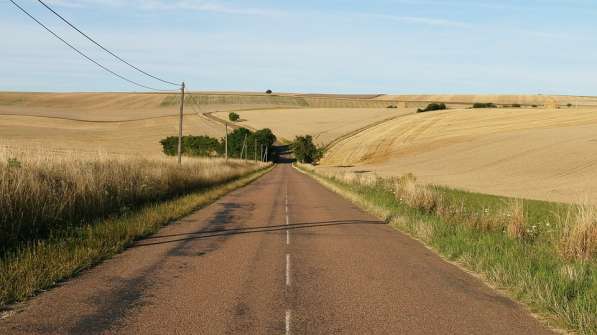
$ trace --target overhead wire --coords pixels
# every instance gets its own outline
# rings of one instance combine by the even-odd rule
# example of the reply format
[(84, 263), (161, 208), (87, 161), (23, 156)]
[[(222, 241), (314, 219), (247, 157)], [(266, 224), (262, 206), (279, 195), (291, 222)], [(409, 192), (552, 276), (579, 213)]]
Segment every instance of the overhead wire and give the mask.
[(42, 0), (36, 0), (41, 4), (64, 22), (83, 36), (109, 54), (130, 67), (143, 74), (164, 83), (180, 87), (180, 83), (175, 83), (161, 78), (151, 74), (145, 71), (125, 60), (108, 49), (77, 27), (51, 7)]
[(86, 59), (102, 69), (107, 72), (123, 80), (136, 86), (155, 91), (162, 92), (171, 92), (174, 90), (169, 90), (159, 89), (139, 83), (124, 76), (119, 74), (113, 70), (103, 65), (86, 54), (61, 37), (51, 29), (45, 25), (31, 14), (25, 9), (13, 0), (9, 0), (10, 2), (24, 13), (42, 27), (73, 50)]

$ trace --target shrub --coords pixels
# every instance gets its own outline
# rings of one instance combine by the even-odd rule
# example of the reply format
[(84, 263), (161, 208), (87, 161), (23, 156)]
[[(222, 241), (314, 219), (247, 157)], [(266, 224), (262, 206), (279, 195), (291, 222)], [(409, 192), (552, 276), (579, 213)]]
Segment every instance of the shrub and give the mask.
[(446, 110), (447, 108), (447, 106), (443, 103), (431, 103), (424, 109), (419, 109), (418, 108), (417, 113), (427, 112), (429, 111)]
[(533, 108), (537, 108), (539, 106), (537, 105), (532, 105)]
[(313, 142), (313, 139), (311, 135), (307, 135), (305, 136), (297, 136), (294, 141), (291, 145), (295, 157), (299, 162), (304, 163), (311, 163), (309, 164), (317, 163), (322, 157), (324, 152), (322, 148), (318, 148)]
[(230, 112), (232, 113), (229, 113), (229, 120), (233, 122), (237, 122), (240, 118), (240, 115), (234, 112)]
[(517, 108), (521, 108), (521, 104), (512, 104), (512, 106), (510, 107)]
[(268, 89), (266, 92), (266, 94), (272, 94), (273, 93), (272, 90)]
[(568, 103), (567, 106), (569, 108), (571, 108), (573, 105), (570, 103)]
[[(223, 152), (223, 144), (218, 139), (207, 136), (184, 136), (182, 139), (182, 154), (189, 156), (201, 156), (205, 157), (210, 156), (217, 156)], [(160, 141), (163, 147), (163, 152), (167, 155), (172, 156), (177, 155), (178, 149), (178, 137), (174, 136), (170, 136)]]
[(563, 221), (563, 232), (560, 243), (560, 253), (564, 258), (574, 260), (589, 260), (597, 256), (597, 207), (585, 204), (577, 206), (574, 213), (569, 211)]
[(474, 103), (473, 106), (473, 108), (498, 108), (496, 107), (498, 106), (493, 103)]
[(395, 105), (390, 105), (385, 108), (391, 109), (394, 109), (399, 108)]

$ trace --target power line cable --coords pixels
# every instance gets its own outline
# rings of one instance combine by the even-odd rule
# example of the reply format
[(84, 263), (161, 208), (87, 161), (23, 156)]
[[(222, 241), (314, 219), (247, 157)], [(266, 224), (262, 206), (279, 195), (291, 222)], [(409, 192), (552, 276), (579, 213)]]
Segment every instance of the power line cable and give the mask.
[(101, 64), (84, 53), (71, 44), (61, 37), (56, 33), (41, 22), (26, 10), (13, 0), (9, 0), (10, 2), (33, 20), (39, 25), (49, 32), (55, 37), (61, 41), (83, 57), (93, 63), (107, 72), (119, 78), (132, 84), (146, 89), (163, 92), (170, 92), (173, 90), (167, 90), (157, 89), (137, 82), (127, 78), (119, 74), (107, 67)]
[(149, 73), (133, 65), (106, 48), (88, 35), (82, 31), (73, 24), (66, 19), (43, 1), (42, 0), (38, 0), (39, 4), (40, 3), (59, 18), (90, 41), (112, 56), (134, 69), (143, 74), (164, 83), (180, 87), (180, 83), (176, 83), (160, 78)]

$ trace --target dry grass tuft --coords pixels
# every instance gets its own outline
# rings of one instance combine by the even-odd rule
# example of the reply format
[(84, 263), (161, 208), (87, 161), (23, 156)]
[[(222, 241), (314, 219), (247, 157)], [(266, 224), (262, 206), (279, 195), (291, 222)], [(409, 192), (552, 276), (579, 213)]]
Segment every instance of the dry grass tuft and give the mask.
[(522, 200), (517, 199), (513, 199), (508, 201), (506, 206), (503, 210), (506, 218), (506, 232), (509, 237), (515, 239), (524, 239), (530, 237), (532, 233), (527, 226), (527, 222), (525, 213), (524, 208), (524, 204)]
[(432, 190), (429, 186), (416, 184), (416, 179), (411, 173), (398, 179), (395, 183), (395, 192), (396, 196), (399, 200), (404, 202), (409, 206), (423, 211), (429, 213), (434, 213), (437, 209), (442, 207), (442, 200), (440, 195)]
[(582, 261), (589, 260), (597, 256), (597, 207), (590, 205), (585, 204), (576, 206), (573, 213), (570, 210), (562, 220), (563, 227), (563, 231), (560, 242), (560, 254), (567, 259), (582, 260)]

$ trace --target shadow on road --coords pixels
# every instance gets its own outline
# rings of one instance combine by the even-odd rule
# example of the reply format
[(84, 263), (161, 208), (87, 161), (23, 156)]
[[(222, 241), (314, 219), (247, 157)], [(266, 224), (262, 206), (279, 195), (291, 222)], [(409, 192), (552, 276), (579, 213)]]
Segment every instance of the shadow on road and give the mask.
[[(312, 228), (337, 226), (342, 225), (352, 225), (377, 224), (382, 225), (386, 223), (382, 221), (350, 220), (340, 220), (336, 221), (311, 222), (307, 223), (298, 223), (286, 225), (279, 225), (255, 227), (225, 229), (213, 230), (167, 235), (153, 236), (140, 241), (131, 247), (139, 247), (164, 244), (199, 239), (204, 239), (222, 236), (236, 235), (291, 230), (296, 230)], [(168, 238), (174, 238), (164, 241), (152, 241), (150, 240), (164, 239)], [(174, 237), (183, 237), (178, 239)]]
[(275, 163), (284, 164), (289, 164), (294, 162), (295, 160), (293, 157), (290, 145), (276, 145), (278, 146), (274, 146), (273, 150), (274, 154), (274, 161)]

